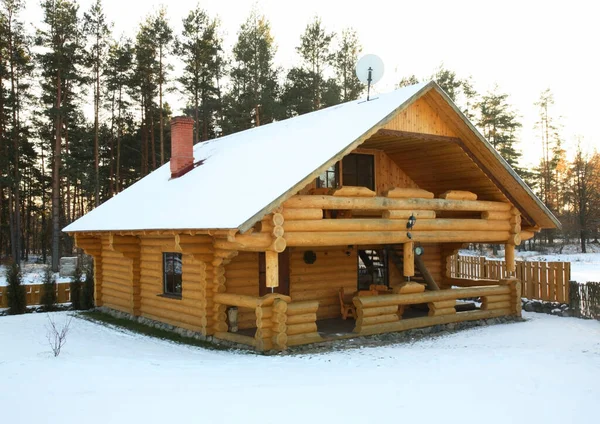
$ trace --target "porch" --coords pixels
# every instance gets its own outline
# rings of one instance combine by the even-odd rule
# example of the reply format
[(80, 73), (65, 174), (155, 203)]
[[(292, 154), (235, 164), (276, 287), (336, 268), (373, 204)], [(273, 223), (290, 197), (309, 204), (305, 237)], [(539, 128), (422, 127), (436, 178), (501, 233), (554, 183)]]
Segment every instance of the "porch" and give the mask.
[[(340, 319), (317, 320), (317, 313), (319, 306), (319, 301), (293, 301), (291, 297), (274, 293), (259, 297), (221, 293), (214, 295), (215, 309), (223, 312), (218, 316), (221, 320), (217, 327), (220, 331), (214, 333), (215, 338), (242, 344), (252, 347), (259, 351), (272, 350), (283, 350), (290, 346), (320, 342), (353, 337), (394, 332), (456, 322), (476, 320), (512, 315), (521, 316), (521, 291), (520, 282), (515, 279), (499, 280), (496, 285), (477, 287), (467, 287), (407, 294), (393, 293), (370, 296), (354, 296), (352, 300), (355, 308), (355, 319), (344, 320)], [(226, 310), (232, 306), (242, 308), (254, 308), (257, 327), (243, 331), (232, 331), (231, 324), (227, 319)], [(457, 300), (479, 298), (482, 304), (478, 309), (462, 311), (457, 306)], [(415, 307), (417, 305), (426, 305), (427, 309)]]

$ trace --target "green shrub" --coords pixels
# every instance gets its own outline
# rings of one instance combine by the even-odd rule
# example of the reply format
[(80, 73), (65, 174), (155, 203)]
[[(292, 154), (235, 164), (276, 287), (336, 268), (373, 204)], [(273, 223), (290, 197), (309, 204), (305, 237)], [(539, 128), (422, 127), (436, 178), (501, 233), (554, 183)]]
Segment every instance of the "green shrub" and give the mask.
[(22, 283), (22, 275), (19, 267), (14, 261), (8, 268), (6, 274), (8, 284), (7, 295), (8, 304), (9, 308), (8, 313), (12, 315), (25, 313), (27, 309), (26, 306), (26, 290)]
[(93, 266), (91, 265), (87, 267), (85, 275), (85, 281), (83, 282), (82, 295), (82, 309), (86, 309), (86, 310), (94, 308), (95, 305), (94, 300), (94, 275)]
[(71, 301), (73, 309), (78, 310), (82, 310), (82, 269), (78, 266), (75, 271), (75, 273), (71, 280), (70, 287), (70, 293)]
[(57, 300), (56, 285), (54, 274), (48, 265), (45, 269), (42, 282), (42, 289), (41, 304), (45, 312), (46, 311), (52, 311), (56, 309)]

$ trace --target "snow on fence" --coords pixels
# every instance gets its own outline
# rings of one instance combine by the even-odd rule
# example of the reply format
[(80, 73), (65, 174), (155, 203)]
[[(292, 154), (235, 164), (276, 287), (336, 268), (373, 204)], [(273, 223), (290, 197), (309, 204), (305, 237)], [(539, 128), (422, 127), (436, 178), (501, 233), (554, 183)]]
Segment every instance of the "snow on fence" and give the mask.
[[(26, 292), (27, 306), (40, 305), (43, 288), (43, 284), (28, 284), (24, 285)], [(57, 299), (57, 303), (66, 303), (71, 301), (70, 296), (70, 283), (56, 283)], [(8, 286), (0, 286), (0, 308), (8, 308), (8, 295), (7, 297)]]
[(572, 280), (570, 283), (570, 306), (576, 316), (580, 318), (585, 318), (600, 319), (600, 282), (589, 282), (581, 284)]
[[(571, 273), (571, 267), (570, 262), (516, 261), (516, 276), (522, 283), (522, 297), (547, 301), (569, 303), (569, 284)], [(482, 256), (468, 256), (454, 255), (449, 258), (449, 269), (448, 273), (450, 278), (471, 279), (480, 279), (501, 280), (509, 277), (504, 260), (496, 260), (488, 259)]]

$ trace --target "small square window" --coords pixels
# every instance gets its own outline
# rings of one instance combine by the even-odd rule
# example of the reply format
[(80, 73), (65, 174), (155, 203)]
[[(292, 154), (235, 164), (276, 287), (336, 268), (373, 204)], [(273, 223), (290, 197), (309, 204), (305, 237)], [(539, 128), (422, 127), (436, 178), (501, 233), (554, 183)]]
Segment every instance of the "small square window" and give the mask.
[(178, 253), (167, 252), (163, 254), (163, 282), (164, 294), (177, 296), (181, 296), (182, 292), (182, 255)]

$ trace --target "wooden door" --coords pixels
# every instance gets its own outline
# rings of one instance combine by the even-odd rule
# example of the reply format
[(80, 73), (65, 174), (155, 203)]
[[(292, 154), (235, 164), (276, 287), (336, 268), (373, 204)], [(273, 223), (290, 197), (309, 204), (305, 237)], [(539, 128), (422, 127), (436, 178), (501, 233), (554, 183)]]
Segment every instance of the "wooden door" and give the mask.
[[(290, 283), (290, 253), (288, 247), (282, 252), (278, 254), (279, 281), (279, 287), (274, 288), (273, 292), (286, 295), (289, 295)], [(271, 288), (266, 288), (266, 265), (264, 252), (259, 252), (259, 295), (263, 296), (271, 292)]]

